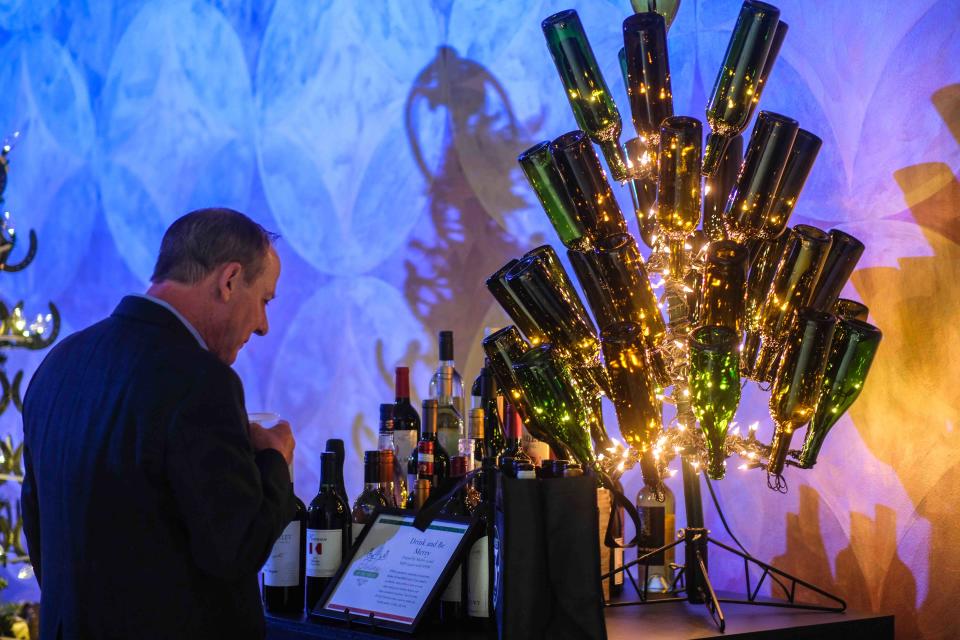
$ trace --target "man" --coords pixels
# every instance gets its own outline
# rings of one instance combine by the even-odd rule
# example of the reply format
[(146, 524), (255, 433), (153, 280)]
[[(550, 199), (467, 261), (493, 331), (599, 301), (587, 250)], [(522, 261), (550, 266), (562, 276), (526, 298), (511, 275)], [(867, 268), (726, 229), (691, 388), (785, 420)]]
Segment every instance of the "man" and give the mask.
[(166, 230), (148, 294), (124, 297), (110, 317), (65, 339), (50, 352), (33, 377), (23, 405), (25, 478), (22, 493), (24, 527), (35, 572), (41, 587), (41, 638), (165, 638), (263, 638), (264, 626), (256, 575), (294, 510), (288, 469), (295, 443), (286, 422), (268, 430), (247, 421), (241, 381), (230, 366), (252, 333), (267, 334), (266, 305), (274, 296), (281, 265), (271, 242), (276, 237), (241, 213), (226, 209), (205, 209), (186, 214)]

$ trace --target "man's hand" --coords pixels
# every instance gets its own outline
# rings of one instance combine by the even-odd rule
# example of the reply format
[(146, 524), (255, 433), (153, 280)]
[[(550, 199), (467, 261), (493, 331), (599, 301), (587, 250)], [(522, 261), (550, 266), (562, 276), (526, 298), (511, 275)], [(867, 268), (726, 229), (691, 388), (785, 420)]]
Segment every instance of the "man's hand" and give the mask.
[(288, 422), (281, 420), (274, 427), (266, 428), (257, 423), (250, 423), (249, 435), (254, 451), (260, 451), (264, 449), (275, 449), (283, 455), (288, 465), (292, 463), (295, 440)]

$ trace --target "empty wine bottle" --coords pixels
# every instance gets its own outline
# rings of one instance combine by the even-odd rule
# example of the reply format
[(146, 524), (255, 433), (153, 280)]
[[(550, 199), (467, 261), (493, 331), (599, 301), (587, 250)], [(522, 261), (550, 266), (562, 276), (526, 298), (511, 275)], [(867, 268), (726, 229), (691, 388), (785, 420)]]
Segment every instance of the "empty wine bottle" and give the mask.
[(578, 125), (602, 150), (614, 179), (621, 182), (630, 177), (623, 151), (619, 143), (622, 125), (620, 115), (601, 72), (578, 15), (575, 10), (566, 10), (550, 16), (542, 21), (542, 29)]
[(726, 229), (724, 224), (723, 215), (727, 201), (737, 179), (743, 160), (743, 139), (742, 135), (736, 135), (730, 142), (716, 173), (707, 179), (703, 191), (703, 215), (702, 228), (709, 240), (721, 240), (726, 238)]
[(697, 228), (701, 213), (701, 159), (702, 127), (700, 121), (686, 116), (673, 116), (662, 121), (658, 157), (657, 223), (665, 237), (669, 255), (669, 273), (681, 275), (685, 272), (686, 238)]
[(309, 506), (307, 513), (306, 559), (306, 611), (312, 611), (332, 578), (337, 572), (342, 562), (345, 551), (349, 549), (352, 538), (350, 509), (337, 490), (338, 465), (336, 454), (330, 451), (321, 453), (321, 477), (320, 490)]
[(516, 259), (512, 259), (488, 278), (485, 283), (489, 291), (523, 334), (534, 344), (539, 344), (547, 341), (546, 335), (531, 314), (529, 310), (525, 308), (518, 295), (506, 282), (506, 276), (520, 261)]
[(757, 118), (740, 172), (727, 201), (724, 213), (724, 220), (729, 237), (740, 242), (745, 242), (756, 238), (770, 240), (774, 236), (767, 236), (778, 227), (767, 220), (776, 198), (782, 177), (791, 157), (791, 152), (799, 127), (796, 120), (772, 112), (762, 111)]
[(654, 148), (659, 144), (660, 124), (664, 119), (673, 115), (673, 106), (666, 35), (666, 22), (663, 16), (654, 12), (640, 12), (626, 18), (623, 22), (623, 31), (627, 87), (633, 122), (638, 136)]
[(761, 311), (760, 328), (762, 342), (753, 373), (756, 380), (772, 381), (775, 374), (774, 366), (781, 358), (784, 339), (791, 326), (796, 310), (808, 304), (828, 253), (832, 239), (829, 234), (815, 227), (797, 224), (791, 231)]
[(861, 321), (866, 322), (869, 314), (869, 310), (867, 306), (860, 302), (843, 298), (839, 298), (833, 306), (832, 312), (840, 318), (856, 319)]
[(579, 220), (573, 203), (565, 187), (563, 179), (550, 153), (550, 141), (543, 141), (526, 150), (518, 156), (518, 161), (562, 243), (568, 247), (579, 247), (583, 242), (585, 231)]
[(745, 0), (733, 31), (706, 110), (707, 121), (711, 128), (703, 158), (703, 173), (708, 176), (715, 175), (730, 139), (744, 132), (759, 98), (763, 74), (772, 68), (772, 60), (767, 61), (775, 40), (780, 11), (775, 7), (757, 0)]
[(850, 318), (840, 318), (831, 345), (827, 364), (813, 417), (808, 427), (804, 443), (798, 459), (801, 467), (810, 469), (815, 465), (819, 452), (828, 433), (859, 396), (882, 337), (879, 329), (863, 321)]
[(635, 12), (655, 12), (664, 17), (666, 29), (669, 29), (675, 18), (680, 5), (680, 0), (631, 0), (631, 6)]
[(689, 342), (690, 358), (688, 381), (690, 392), (690, 402), (703, 434), (707, 451), (707, 475), (717, 481), (725, 476), (726, 440), (728, 426), (738, 407), (741, 395), (739, 371), (739, 334), (728, 326), (702, 326), (691, 333)]
[(829, 311), (838, 299), (841, 291), (846, 284), (864, 250), (864, 244), (851, 235), (837, 229), (833, 229), (828, 233), (831, 237), (831, 244), (810, 300), (810, 306), (823, 311)]
[(657, 167), (656, 155), (658, 147), (652, 146), (638, 138), (631, 138), (625, 144), (625, 149), (630, 165), (638, 167), (639, 177), (629, 180), (629, 187), (634, 211), (642, 241), (651, 249), (655, 247), (659, 230), (657, 225), (656, 212), (657, 178), (654, 174)]
[(833, 315), (805, 307), (797, 312), (772, 386), (769, 404), (771, 416), (776, 424), (767, 469), (774, 477), (782, 474), (786, 461), (793, 432), (807, 423), (813, 415), (821, 388), (837, 320)]
[(821, 139), (808, 131), (799, 129), (794, 140), (787, 163), (780, 180), (775, 197), (764, 220), (764, 226), (760, 236), (766, 238), (780, 237), (784, 232), (822, 144)]
[(729, 240), (722, 240), (711, 243), (707, 249), (697, 317), (700, 325), (714, 325), (727, 327), (736, 334), (738, 345), (741, 332), (744, 327), (744, 304), (747, 280), (748, 252), (742, 244)]
[(627, 230), (625, 219), (591, 143), (583, 131), (575, 130), (560, 136), (551, 143), (550, 153), (562, 179), (579, 224), (583, 229), (584, 235), (591, 244), (600, 238), (613, 233), (621, 233)]
[[(274, 544), (261, 573), (261, 583), (265, 609), (272, 613), (301, 613), (304, 609), (307, 512), (304, 504), (294, 493), (295, 511), (294, 515)], [(290, 464), (291, 486), (293, 485), (293, 463)]]
[(787, 243), (790, 234), (783, 234), (778, 238), (768, 241), (758, 240), (752, 253), (744, 304), (745, 337), (741, 357), (741, 375), (751, 380), (762, 381), (764, 380), (755, 376), (754, 371), (759, 353), (761, 338), (760, 329), (763, 305)]

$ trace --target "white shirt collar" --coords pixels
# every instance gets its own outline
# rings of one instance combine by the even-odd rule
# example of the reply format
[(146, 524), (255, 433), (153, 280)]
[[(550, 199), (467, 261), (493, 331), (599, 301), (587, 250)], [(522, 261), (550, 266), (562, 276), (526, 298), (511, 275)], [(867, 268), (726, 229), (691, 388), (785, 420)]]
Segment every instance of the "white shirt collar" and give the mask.
[(135, 293), (131, 295), (148, 300), (165, 308), (175, 315), (195, 338), (203, 349), (209, 350), (208, 346), (197, 330), (177, 309), (167, 302), (159, 298), (146, 294)]

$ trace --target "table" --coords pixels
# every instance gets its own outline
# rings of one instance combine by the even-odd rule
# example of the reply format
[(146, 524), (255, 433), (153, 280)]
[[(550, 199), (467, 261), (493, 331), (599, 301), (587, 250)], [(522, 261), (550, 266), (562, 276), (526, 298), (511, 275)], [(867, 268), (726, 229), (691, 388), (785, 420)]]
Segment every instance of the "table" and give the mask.
[[(692, 605), (683, 601), (636, 607), (615, 607), (606, 609), (608, 640), (678, 640), (716, 638), (747, 640), (773, 639), (782, 640), (894, 640), (894, 619), (892, 615), (857, 613), (859, 612), (831, 613), (723, 603), (727, 632), (720, 634), (703, 605)], [(305, 640), (309, 639), (352, 640), (373, 640), (381, 638), (411, 638), (404, 634), (371, 631), (368, 627), (356, 625), (350, 628), (340, 624), (307, 620), (305, 616), (276, 616), (267, 614), (267, 640)], [(422, 628), (416, 637), (425, 640), (485, 640), (489, 637), (478, 631), (431, 628)]]

